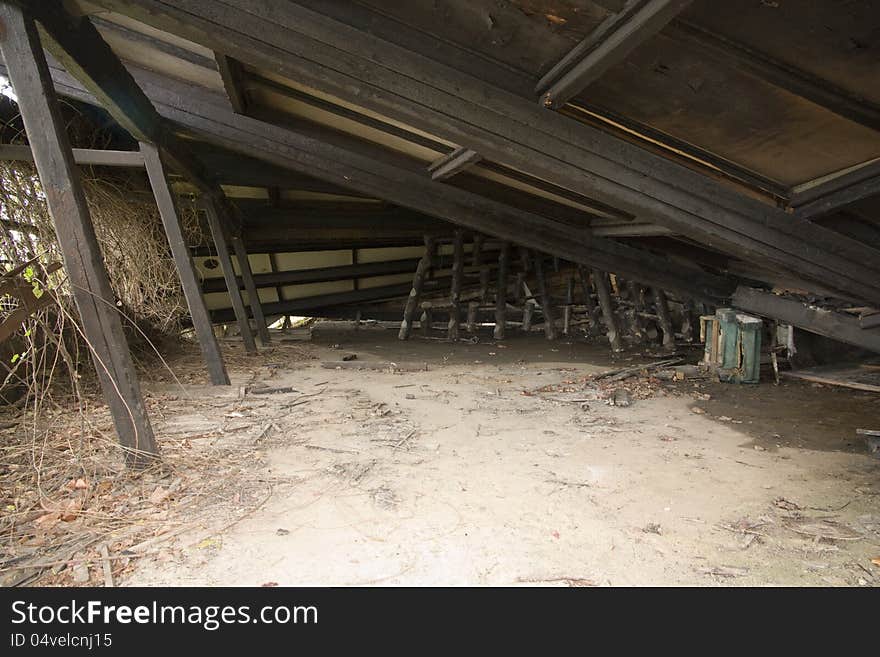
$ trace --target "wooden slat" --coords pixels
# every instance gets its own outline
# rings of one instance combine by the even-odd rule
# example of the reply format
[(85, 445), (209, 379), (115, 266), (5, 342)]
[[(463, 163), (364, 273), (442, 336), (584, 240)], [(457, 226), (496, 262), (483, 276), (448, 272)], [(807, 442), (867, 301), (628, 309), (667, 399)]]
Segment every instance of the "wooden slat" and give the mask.
[(262, 310), (261, 303), (246, 249), (240, 236), (232, 236), (231, 241), (239, 266), (244, 287), (248, 295), (248, 305), (257, 327), (258, 335), (264, 346), (269, 344), (270, 338), (267, 322)]

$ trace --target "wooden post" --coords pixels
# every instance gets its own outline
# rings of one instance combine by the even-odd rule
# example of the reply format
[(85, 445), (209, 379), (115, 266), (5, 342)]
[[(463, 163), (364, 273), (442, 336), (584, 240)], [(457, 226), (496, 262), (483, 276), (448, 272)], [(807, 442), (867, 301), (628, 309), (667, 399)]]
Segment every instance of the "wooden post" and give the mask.
[(229, 379), (223, 359), (201, 291), (201, 285), (193, 265), (191, 254), (182, 231), (176, 199), (170, 188), (165, 167), (157, 149), (154, 145), (142, 142), (139, 147), (144, 158), (145, 166), (168, 241), (206, 367), (213, 385), (229, 385)]
[(456, 341), (459, 337), (460, 313), (460, 299), (463, 276), (464, 262), (463, 239), (463, 232), (460, 228), (454, 231), (453, 248), (453, 260), (450, 301), (451, 303), (450, 314), (448, 324), (448, 338)]
[(507, 241), (501, 243), (501, 249), (499, 253), (495, 317), (494, 338), (497, 340), (503, 340), (505, 336), (507, 305), (507, 289), (508, 265), (510, 245)]
[(544, 317), (545, 335), (548, 340), (556, 340), (556, 330), (551, 297), (545, 279), (542, 254), (536, 253), (534, 259), (534, 268), (536, 276), (538, 289), (538, 293), (541, 299), (541, 306)]
[(132, 467), (146, 466), (158, 459), (158, 450), (107, 274), (70, 144), (67, 137), (49, 71), (34, 22), (25, 16), (18, 6), (0, 3), (0, 50), (7, 65), (9, 78), (18, 99), (18, 104), (57, 236), (69, 281), (85, 335), (127, 464)]
[(248, 304), (257, 327), (258, 335), (264, 346), (270, 344), (270, 337), (266, 320), (263, 312), (262, 306), (254, 280), (249, 258), (241, 236), (231, 236), (231, 242), (235, 252), (245, 289), (248, 295)]
[(589, 324), (591, 333), (597, 332), (598, 325), (597, 308), (592, 291), (592, 284), (590, 278), (590, 274), (586, 267), (582, 266), (578, 266), (578, 271), (584, 298), (584, 303), (587, 309)]
[(566, 291), (565, 306), (563, 310), (563, 334), (567, 336), (570, 334), (571, 317), (572, 313), (572, 308), (574, 301), (574, 280), (573, 276), (569, 275), (566, 281)]
[(525, 300), (524, 281), (525, 283), (525, 272), (517, 272), (516, 276), (514, 296), (516, 307), (522, 306)]
[(666, 296), (664, 291), (657, 287), (652, 287), (656, 307), (656, 311), (661, 329), (663, 333), (663, 347), (671, 351), (675, 349), (675, 336)]
[(478, 301), (471, 301), (468, 303), (467, 324), (467, 330), (469, 334), (474, 334), (476, 331), (476, 324), (478, 309), (480, 305)]
[(482, 264), (482, 247), (484, 242), (484, 238), (483, 234), (478, 232), (473, 234), (472, 257), (472, 263), (474, 267), (480, 267)]
[(613, 307), (608, 278), (608, 274), (594, 268), (593, 273), (593, 279), (606, 328), (606, 333), (610, 343), (613, 352), (618, 352), (622, 351), (621, 338), (618, 329)]
[(426, 276), (432, 265), (434, 249), (437, 241), (432, 237), (426, 235), (425, 240), (425, 252), (418, 264), (414, 274), (412, 288), (405, 305), (404, 314), (398, 336), (400, 340), (405, 340), (409, 339), (411, 333), (414, 315), (419, 305), (421, 294)]
[(250, 354), (255, 354), (257, 350), (247, 313), (240, 292), (236, 275), (230, 256), (225, 234), (225, 229), (220, 220), (218, 210), (213, 199), (209, 199), (204, 205), (209, 226), (228, 291), (246, 352)]
[(534, 306), (535, 305), (532, 300), (526, 300), (526, 301), (523, 307), (523, 313), (522, 330), (527, 333), (531, 330), (531, 322), (533, 314)]
[(632, 306), (630, 313), (630, 320), (633, 333), (636, 339), (640, 341), (644, 341), (646, 337), (644, 325), (640, 313), (644, 310), (642, 286), (630, 279), (627, 283), (628, 296)]
[(430, 308), (426, 308), (422, 312), (420, 320), (420, 326), (423, 337), (429, 337), (433, 319), (433, 312)]

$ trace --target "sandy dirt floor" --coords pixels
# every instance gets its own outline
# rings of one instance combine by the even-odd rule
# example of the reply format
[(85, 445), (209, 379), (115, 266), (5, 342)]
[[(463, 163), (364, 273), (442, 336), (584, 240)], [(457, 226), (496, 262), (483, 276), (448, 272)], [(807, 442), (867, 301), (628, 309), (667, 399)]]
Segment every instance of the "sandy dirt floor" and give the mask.
[[(479, 344), (395, 340), (395, 331), (376, 328), (342, 332), (317, 329), (312, 342), (295, 345), (315, 360), (286, 360), (284, 344), (266, 351), (261, 368), (235, 370), (235, 387), (224, 395), (206, 386), (188, 385), (183, 397), (155, 384), (148, 393), (164, 410), (156, 428), (165, 440), (184, 441), (194, 452), (222, 446), (235, 455), (241, 484), (224, 488), (213, 517), (182, 524), (157, 550), (151, 551), (123, 574), (121, 585), (869, 585), (880, 584), (880, 541), (880, 460), (869, 455), (854, 433), (857, 426), (876, 425), (880, 403), (878, 395), (791, 382), (746, 387), (700, 381), (656, 382), (626, 380), (634, 401), (627, 407), (611, 406), (587, 379), (591, 374), (652, 358), (632, 355), (612, 364), (606, 345), (562, 340), (549, 344), (539, 334), (496, 343), (486, 334)], [(323, 369), (321, 361), (338, 361), (346, 354), (357, 354), (357, 363), (425, 363), (428, 371)]]

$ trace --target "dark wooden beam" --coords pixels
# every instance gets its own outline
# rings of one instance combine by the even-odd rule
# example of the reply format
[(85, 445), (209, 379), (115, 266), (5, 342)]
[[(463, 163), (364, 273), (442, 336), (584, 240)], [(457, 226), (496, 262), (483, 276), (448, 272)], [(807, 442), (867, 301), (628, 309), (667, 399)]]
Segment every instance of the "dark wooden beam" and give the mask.
[(8, 67), (8, 77), (16, 94), (22, 118), (55, 229), (71, 289), (79, 314), (83, 334), (88, 343), (101, 386), (128, 464), (135, 467), (146, 466), (158, 457), (158, 450), (104, 263), (60, 110), (35, 23), (17, 6), (0, 2), (0, 51)]
[(788, 298), (758, 289), (740, 286), (734, 293), (732, 302), (734, 307), (752, 313), (787, 323), (805, 330), (830, 338), (876, 352), (880, 352), (880, 328), (866, 329), (861, 327), (858, 318), (811, 305), (792, 298)]
[[(707, 246), (765, 266), (785, 269), (806, 282), (830, 286), (843, 298), (880, 301), (880, 289), (874, 269), (867, 263), (876, 261), (874, 250), (839, 241), (833, 232), (814, 225), (794, 227), (786, 214), (690, 169), (612, 135), (546, 111), (486, 80), (463, 74), (415, 50), (418, 42), (400, 25), (393, 36), (397, 43), (375, 37), (381, 18), (368, 30), (344, 23), (348, 19), (342, 8), (328, 2), (318, 13), (291, 2), (272, 7), (272, 12), (254, 12), (245, 0), (235, 0), (209, 12), (196, 0), (182, 0), (171, 6), (155, 0), (100, 0), (100, 4), (118, 9), (152, 25), (225, 51), (252, 66), (271, 69), (307, 85), (479, 152), (484, 157), (590, 197), (627, 213), (666, 227)], [(370, 75), (370, 93), (364, 93), (363, 75)]]
[(220, 219), (221, 213), (214, 203), (207, 201), (203, 207), (205, 211), (216, 252), (215, 256), (219, 262), (238, 325), (245, 349), (248, 353), (253, 354), (257, 351), (253, 335), (237, 281), (235, 271), (230, 256), (225, 227)]
[(232, 236), (231, 240), (241, 274), (236, 281), (242, 281), (248, 296), (248, 306), (256, 324), (258, 336), (265, 347), (270, 343), (270, 337), (266, 320), (262, 310), (261, 303), (246, 249), (240, 236)]
[(580, 43), (541, 80), (536, 88), (541, 97), (540, 102), (546, 108), (557, 109), (576, 96), (613, 66), (620, 63), (639, 45), (656, 34), (689, 5), (691, 0), (649, 0), (645, 2), (630, 2), (621, 12), (605, 21), (590, 35)]
[(239, 114), (247, 114), (248, 106), (243, 83), (244, 72), (241, 65), (238, 61), (219, 52), (215, 52), (215, 60), (228, 97), (231, 105), (234, 111)]
[(829, 178), (819, 183), (795, 188), (791, 201), (795, 218), (802, 220), (809, 220), (831, 213), (848, 205), (876, 195), (880, 195), (880, 158), (840, 175)]
[(229, 385), (229, 379), (222, 356), (200, 288), (199, 282), (180, 222), (176, 199), (170, 188), (167, 178), (167, 173), (159, 151), (154, 145), (144, 142), (141, 146), (141, 153), (146, 164), (146, 169), (178, 274), (201, 351), (212, 385)]
[[(419, 261), (418, 257), (405, 259), (306, 269), (285, 271), (265, 274), (257, 274), (253, 276), (255, 286), (260, 289), (280, 286), (328, 282), (407, 273), (414, 271)], [(203, 289), (206, 293), (225, 291), (225, 282), (221, 277), (204, 280)], [(245, 282), (239, 277), (238, 282), (241, 288)]]
[(470, 167), (477, 163), (482, 159), (480, 155), (474, 151), (460, 147), (452, 152), (434, 161), (428, 168), (428, 172), (430, 173), (433, 180), (445, 180)]
[[(126, 151), (74, 148), (72, 151), (75, 163), (79, 165), (92, 166), (103, 166), (133, 168), (144, 168), (144, 162), (142, 154), (137, 151)], [(29, 146), (23, 145), (0, 144), (0, 160), (7, 161), (34, 161), (34, 157)]]

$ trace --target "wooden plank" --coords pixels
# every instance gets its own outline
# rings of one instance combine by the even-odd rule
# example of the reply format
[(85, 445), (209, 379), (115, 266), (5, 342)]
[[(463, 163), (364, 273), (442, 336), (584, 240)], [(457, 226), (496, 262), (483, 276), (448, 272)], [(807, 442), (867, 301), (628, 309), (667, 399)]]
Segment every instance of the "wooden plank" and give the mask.
[(510, 244), (503, 241), (498, 259), (497, 285), (496, 296), (494, 338), (502, 341), (505, 337), (505, 333), (507, 317), (507, 297), (509, 258)]
[(406, 340), (410, 337), (415, 313), (417, 308), (419, 307), (420, 299), (426, 276), (432, 265), (432, 256), (435, 246), (435, 240), (430, 237), (426, 237), (425, 242), (425, 251), (418, 264), (414, 274), (412, 286), (407, 300), (405, 305), (404, 314), (398, 336), (400, 340)]
[(802, 380), (829, 385), (845, 387), (858, 390), (880, 393), (880, 385), (867, 384), (854, 381), (847, 380), (844, 375), (836, 375), (830, 372), (825, 374), (816, 374), (805, 371), (780, 371), (780, 377)]
[(613, 304), (609, 284), (608, 273), (595, 269), (592, 271), (593, 277), (593, 283), (596, 289), (598, 299), (606, 329), (606, 334), (608, 338), (613, 352), (618, 352), (622, 351), (622, 345), (621, 338), (614, 312)]
[[(645, 3), (632, 3), (618, 15), (620, 19), (613, 24), (601, 23), (597, 30), (603, 32), (599, 37), (587, 37), (588, 42), (579, 44), (574, 49), (583, 51), (567, 72), (561, 73), (557, 79), (543, 79), (541, 83), (548, 84), (547, 90), (540, 90), (542, 105), (550, 109), (557, 109), (576, 96), (613, 66), (621, 62), (639, 45), (656, 34), (689, 5), (691, 0), (650, 0)], [(569, 54), (563, 61), (574, 59)]]
[[(75, 163), (79, 165), (120, 167), (131, 168), (144, 168), (143, 156), (137, 151), (127, 151), (92, 149), (72, 148)], [(0, 160), (9, 161), (34, 161), (33, 155), (29, 146), (23, 145), (0, 144)]]
[(461, 307), (460, 306), (463, 277), (464, 263), (463, 230), (458, 229), (454, 232), (453, 243), (453, 257), (450, 301), (451, 305), (447, 336), (451, 340), (457, 340), (459, 336)]
[(270, 337), (266, 320), (263, 313), (257, 287), (256, 287), (247, 252), (240, 236), (232, 236), (231, 241), (239, 266), (244, 287), (248, 295), (248, 305), (250, 309), (250, 313), (256, 323), (258, 335), (264, 346), (270, 344)]
[(204, 361), (212, 384), (217, 385), (229, 385), (230, 381), (226, 370), (225, 365), (200, 288), (199, 282), (180, 222), (176, 199), (170, 188), (165, 167), (158, 149), (152, 144), (141, 142), (140, 147), (145, 163), (147, 172), (187, 304)]
[(432, 180), (445, 180), (470, 167), (477, 163), (482, 159), (480, 155), (474, 151), (460, 147), (449, 154), (440, 158), (432, 163), (428, 168)]
[(8, 76), (18, 100), (18, 104), (52, 219), (84, 335), (87, 341), (127, 464), (133, 467), (143, 467), (158, 459), (158, 449), (117, 309), (78, 172), (76, 168), (50, 75), (35, 24), (15, 5), (0, 2), (0, 51), (9, 68)]
[(857, 318), (812, 306), (795, 299), (788, 298), (753, 288), (739, 286), (734, 293), (732, 301), (733, 306), (748, 312), (778, 320), (814, 333), (880, 353), (880, 329), (862, 329)]
[(220, 264), (224, 277), (231, 302), (246, 352), (250, 354), (255, 354), (257, 350), (247, 313), (239, 289), (234, 268), (230, 256), (229, 248), (226, 237), (226, 230), (220, 219), (221, 214), (214, 202), (208, 200), (204, 205), (209, 227), (211, 232), (216, 251), (216, 257)]

